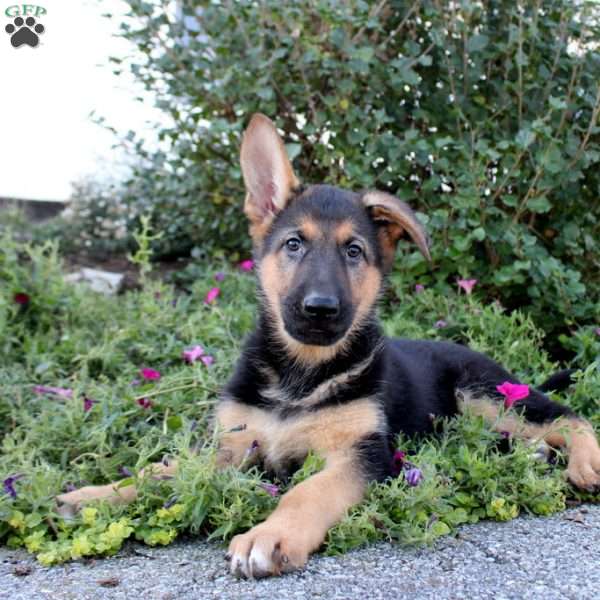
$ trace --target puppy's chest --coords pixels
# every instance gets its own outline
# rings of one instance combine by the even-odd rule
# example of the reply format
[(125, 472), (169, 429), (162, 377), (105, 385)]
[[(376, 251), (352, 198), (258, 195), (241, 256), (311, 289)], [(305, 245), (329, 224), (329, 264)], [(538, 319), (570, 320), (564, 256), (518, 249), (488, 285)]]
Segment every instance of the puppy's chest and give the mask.
[(228, 401), (218, 410), (218, 419), (225, 430), (242, 426), (246, 439), (255, 439), (259, 444), (260, 457), (267, 469), (278, 471), (286, 471), (289, 464), (300, 464), (308, 452), (312, 450), (325, 457), (333, 453), (350, 451), (363, 437), (383, 430), (385, 426), (379, 404), (371, 398), (362, 398), (340, 406), (330, 406), (314, 410), (298, 410), (290, 414), (285, 411), (271, 410), (248, 405), (234, 401)]

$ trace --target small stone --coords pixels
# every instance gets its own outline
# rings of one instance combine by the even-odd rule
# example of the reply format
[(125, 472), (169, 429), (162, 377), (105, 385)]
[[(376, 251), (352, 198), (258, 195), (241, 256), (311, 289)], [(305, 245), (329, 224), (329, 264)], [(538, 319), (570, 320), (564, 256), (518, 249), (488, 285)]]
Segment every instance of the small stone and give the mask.
[(123, 283), (124, 278), (124, 274), (88, 268), (82, 268), (82, 270), (66, 275), (64, 279), (70, 283), (86, 283), (94, 291), (108, 295), (113, 295), (119, 292)]
[(32, 573), (33, 569), (30, 565), (24, 564), (19, 564), (14, 567), (12, 572), (14, 576), (20, 577), (24, 577), (29, 575)]
[(109, 588), (116, 587), (120, 584), (120, 579), (117, 577), (107, 577), (109, 578), (102, 579), (97, 581), (98, 585)]

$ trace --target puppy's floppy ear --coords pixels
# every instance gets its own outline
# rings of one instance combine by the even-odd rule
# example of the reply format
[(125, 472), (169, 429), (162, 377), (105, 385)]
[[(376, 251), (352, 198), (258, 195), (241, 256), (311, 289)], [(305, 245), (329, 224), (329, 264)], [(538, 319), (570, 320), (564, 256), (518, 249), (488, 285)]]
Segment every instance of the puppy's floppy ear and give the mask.
[(422, 226), (417, 219), (415, 214), (406, 203), (387, 193), (376, 191), (368, 191), (363, 195), (362, 200), (371, 218), (378, 226), (378, 232), (379, 244), (383, 254), (385, 268), (391, 268), (394, 258), (397, 243), (404, 232), (408, 233), (426, 259), (431, 263), (431, 257), (429, 252), (427, 236)]
[(253, 115), (243, 137), (240, 160), (247, 193), (244, 207), (244, 211), (251, 223), (250, 233), (256, 241), (264, 235), (271, 221), (278, 212), (284, 209), (293, 190), (299, 183), (293, 171), (283, 143), (272, 121), (264, 115), (258, 113)]

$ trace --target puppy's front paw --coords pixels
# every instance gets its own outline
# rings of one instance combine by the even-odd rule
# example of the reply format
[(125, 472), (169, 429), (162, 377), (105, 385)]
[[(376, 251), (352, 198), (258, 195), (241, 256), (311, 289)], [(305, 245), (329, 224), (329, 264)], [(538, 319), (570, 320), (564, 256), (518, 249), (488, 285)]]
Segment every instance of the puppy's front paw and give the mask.
[(289, 528), (285, 529), (265, 522), (253, 528), (247, 533), (235, 536), (230, 543), (228, 554), (231, 558), (230, 569), (231, 573), (238, 577), (258, 578), (276, 575), (301, 568), (306, 564), (310, 549), (299, 533), (295, 533)]
[(567, 475), (570, 482), (578, 488), (591, 492), (596, 491), (600, 491), (600, 450), (597, 445), (590, 444), (587, 448), (571, 453), (568, 464)]

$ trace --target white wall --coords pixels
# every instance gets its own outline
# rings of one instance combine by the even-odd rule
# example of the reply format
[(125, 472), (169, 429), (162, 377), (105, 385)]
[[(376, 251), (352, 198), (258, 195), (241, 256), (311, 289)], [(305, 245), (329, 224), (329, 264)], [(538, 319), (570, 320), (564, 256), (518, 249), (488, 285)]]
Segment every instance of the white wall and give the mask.
[[(38, 19), (47, 28), (38, 47), (23, 46), (14, 49), (4, 28), (11, 20), (3, 14), (6, 7), (18, 3), (14, 0), (4, 0), (0, 5), (0, 197), (15, 197), (41, 199), (67, 199), (70, 193), (70, 183), (83, 175), (96, 173), (99, 178), (118, 175), (124, 159), (111, 147), (116, 140), (113, 135), (90, 121), (89, 114), (94, 110), (120, 131), (153, 131), (148, 121), (157, 118), (148, 95), (144, 104), (135, 101), (134, 96), (140, 93), (129, 76), (114, 77), (108, 62), (110, 54), (123, 55), (130, 51), (129, 43), (113, 37), (118, 22), (100, 17), (103, 12), (123, 13), (124, 7), (122, 0), (40, 0), (39, 4), (47, 9), (47, 14)], [(38, 4), (28, 0), (26, 4)]]

